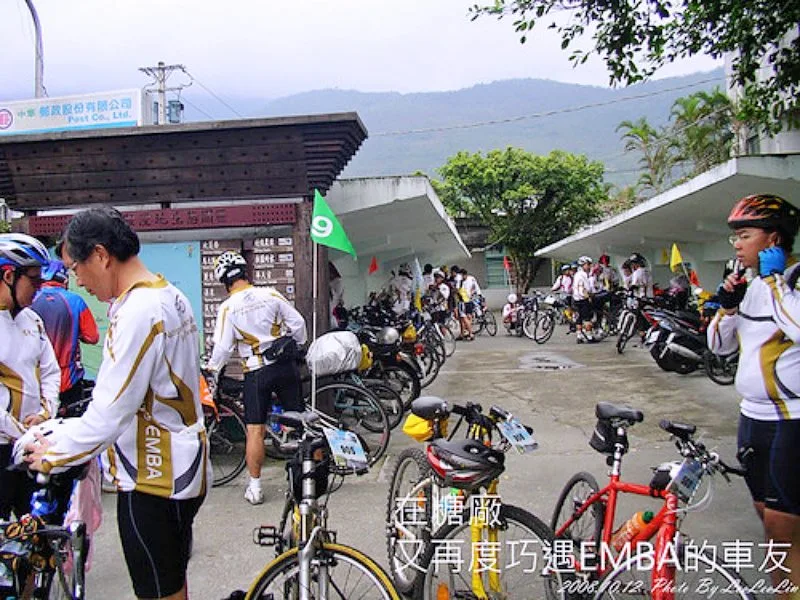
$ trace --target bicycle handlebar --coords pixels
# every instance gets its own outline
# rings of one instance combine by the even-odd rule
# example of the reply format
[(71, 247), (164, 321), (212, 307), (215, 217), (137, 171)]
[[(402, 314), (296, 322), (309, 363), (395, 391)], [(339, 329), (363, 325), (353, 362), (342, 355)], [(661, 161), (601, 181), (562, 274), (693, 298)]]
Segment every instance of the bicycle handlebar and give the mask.
[(716, 452), (709, 452), (703, 443), (695, 440), (693, 436), (696, 432), (696, 426), (688, 423), (673, 422), (665, 419), (660, 421), (659, 426), (666, 431), (675, 436), (677, 446), (682, 455), (694, 458), (705, 464), (709, 465), (725, 477), (726, 481), (730, 482), (728, 474), (744, 477), (746, 473), (746, 469), (742, 467), (733, 467), (725, 463)]

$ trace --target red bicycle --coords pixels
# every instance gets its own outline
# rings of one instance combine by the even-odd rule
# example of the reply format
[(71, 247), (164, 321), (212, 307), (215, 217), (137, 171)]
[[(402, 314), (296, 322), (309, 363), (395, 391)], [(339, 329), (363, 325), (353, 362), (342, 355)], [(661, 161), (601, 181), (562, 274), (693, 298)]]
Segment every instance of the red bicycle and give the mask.
[[(621, 461), (628, 449), (627, 428), (643, 420), (641, 411), (600, 402), (596, 407), (597, 425), (589, 445), (606, 456), (611, 469), (609, 483), (602, 490), (593, 476), (585, 472), (578, 473), (569, 480), (558, 499), (551, 524), (556, 536), (554, 550), (557, 567), (576, 572), (579, 577), (568, 583), (575, 589), (567, 590), (572, 598), (652, 598), (658, 600), (710, 597), (711, 590), (725, 590), (724, 597), (749, 599), (753, 597), (739, 575), (720, 563), (706, 547), (695, 544), (680, 531), (681, 518), (690, 510), (710, 502), (711, 487), (707, 487), (706, 496), (693, 504), (702, 480), (719, 473), (729, 481), (727, 474), (744, 475), (743, 470), (725, 465), (716, 453), (709, 452), (702, 443), (694, 439), (696, 426), (663, 420), (659, 426), (673, 436), (683, 460), (660, 465), (648, 486), (621, 481)], [(623, 545), (614, 534), (617, 498), (620, 493), (663, 499), (663, 505), (650, 521), (637, 530), (633, 529)]]

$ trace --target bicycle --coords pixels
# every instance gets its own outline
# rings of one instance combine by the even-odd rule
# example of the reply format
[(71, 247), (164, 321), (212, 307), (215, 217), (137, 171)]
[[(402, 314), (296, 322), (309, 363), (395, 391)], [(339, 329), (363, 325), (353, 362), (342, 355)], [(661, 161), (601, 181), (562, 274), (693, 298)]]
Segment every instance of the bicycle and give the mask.
[(362, 472), (366, 470), (366, 456), (356, 437), (344, 431), (325, 430), (324, 420), (318, 414), (311, 412), (299, 413), (287, 412), (274, 417), (278, 423), (301, 433), (294, 459), (287, 464), (288, 489), (279, 527), (263, 526), (254, 530), (254, 543), (261, 546), (274, 546), (277, 557), (269, 563), (253, 582), (245, 596), (247, 600), (285, 598), (301, 600), (326, 600), (330, 598), (355, 598), (401, 600), (388, 576), (371, 558), (356, 549), (336, 542), (336, 535), (327, 525), (327, 500), (336, 487), (328, 485), (329, 476), (343, 473), (336, 465), (345, 464), (347, 472)]
[(49, 495), (52, 491), (51, 486), (61, 475), (48, 476), (38, 475), (45, 483), (45, 487), (35, 493), (31, 501), (31, 513), (23, 516), (16, 521), (0, 521), (0, 593), (3, 598), (66, 598), (72, 600), (84, 600), (86, 596), (85, 572), (88, 555), (89, 541), (86, 524), (81, 521), (74, 521), (67, 526), (48, 525), (47, 520), (57, 508)]
[(485, 331), (490, 336), (494, 337), (497, 333), (497, 322), (494, 313), (486, 307), (486, 301), (482, 296), (473, 302), (475, 302), (474, 322), (475, 326), (475, 334), (476, 336)]
[[(566, 484), (556, 504), (551, 523), (557, 540), (567, 540), (569, 545), (559, 566), (577, 572), (576, 584), (569, 591), (579, 597), (604, 598), (651, 597), (657, 600), (672, 600), (676, 597), (694, 598), (698, 587), (691, 585), (689, 579), (693, 574), (702, 577), (726, 590), (725, 597), (752, 598), (747, 586), (736, 573), (730, 571), (713, 556), (701, 551), (695, 551), (680, 530), (681, 515), (705, 503), (710, 497), (710, 490), (702, 500), (691, 505), (704, 477), (719, 473), (728, 480), (727, 474), (744, 475), (743, 470), (726, 465), (717, 454), (708, 451), (703, 444), (692, 437), (697, 429), (693, 425), (662, 420), (659, 426), (674, 437), (682, 461), (660, 465), (648, 486), (621, 481), (621, 461), (628, 448), (627, 429), (644, 418), (640, 411), (601, 402), (596, 407), (598, 422), (590, 444), (596, 450), (606, 455), (610, 468), (609, 483), (602, 490), (593, 476), (585, 472), (576, 473)], [(663, 505), (651, 521), (622, 545), (612, 543), (617, 499), (620, 493), (663, 499)], [(698, 570), (687, 569), (684, 561), (678, 569), (663, 558), (672, 550), (681, 561), (695, 560), (703, 566)], [(582, 562), (572, 554), (585, 551), (587, 545), (595, 551), (600, 559)], [(655, 545), (639, 546), (656, 536)], [(655, 564), (649, 576), (643, 567)], [(619, 552), (615, 560), (612, 550)]]
[[(544, 523), (534, 515), (520, 508), (502, 503), (498, 494), (499, 477), (504, 470), (504, 453), (511, 448), (534, 449), (536, 445), (527, 428), (519, 424), (511, 414), (496, 405), (485, 416), (477, 403), (451, 407), (442, 399), (424, 396), (412, 404), (412, 416), (404, 429), (420, 441), (430, 441), (425, 452), (417, 448), (408, 448), (399, 455), (393, 471), (387, 504), (387, 547), (390, 570), (398, 590), (422, 598), (479, 598), (520, 597), (522, 590), (540, 597), (563, 597), (558, 591), (563, 585), (559, 575), (545, 568), (513, 581), (509, 570), (502, 574), (492, 571), (481, 573), (479, 566), (466, 575), (449, 567), (440, 571), (429, 566), (438, 564), (437, 548), (462, 536), (475, 545), (471, 546), (473, 563), (481, 544), (492, 547), (492, 560), (499, 561), (503, 552), (497, 545), (525, 540), (548, 553), (553, 534)], [(467, 439), (451, 441), (463, 420), (467, 423)], [(451, 413), (462, 417), (445, 440), (448, 419)], [(474, 511), (490, 510), (496, 519), (471, 518)], [(474, 464), (480, 454), (487, 460), (480, 465)], [(492, 440), (492, 431), (500, 434), (500, 440)], [(463, 510), (467, 502), (471, 503), (473, 511)], [(443, 523), (442, 527), (433, 532), (436, 523)]]
[(211, 462), (213, 476), (212, 487), (218, 487), (235, 479), (246, 467), (246, 425), (243, 419), (243, 406), (238, 405), (241, 388), (236, 380), (220, 376), (219, 383), (215, 382), (214, 377), (203, 371), (204, 380), (208, 388), (209, 394), (203, 396), (203, 411), (206, 433), (209, 443), (209, 458)]

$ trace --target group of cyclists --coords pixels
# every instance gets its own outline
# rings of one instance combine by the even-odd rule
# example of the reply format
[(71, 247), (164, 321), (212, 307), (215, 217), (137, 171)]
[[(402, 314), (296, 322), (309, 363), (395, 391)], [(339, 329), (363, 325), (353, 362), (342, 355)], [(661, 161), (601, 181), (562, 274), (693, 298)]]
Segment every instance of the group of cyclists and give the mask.
[[(57, 474), (101, 456), (104, 471), (117, 487), (117, 525), (135, 595), (141, 598), (185, 598), (194, 517), (205, 499), (211, 478), (201, 399), (197, 325), (187, 296), (139, 260), (139, 237), (116, 209), (104, 207), (80, 211), (69, 222), (59, 249), (60, 267), (40, 241), (23, 234), (0, 234), (0, 449), (0, 517), (23, 516), (34, 482), (25, 472), (5, 470), (14, 463), (45, 474)], [(793, 466), (800, 458), (800, 302), (797, 284), (800, 271), (791, 254), (800, 219), (797, 208), (778, 196), (758, 195), (740, 199), (728, 219), (736, 256), (744, 268), (730, 273), (718, 290), (721, 308), (708, 330), (709, 346), (722, 354), (738, 346), (743, 359), (735, 382), (742, 397), (739, 445), (755, 507), (769, 539), (790, 544), (787, 561), (794, 584), (800, 573), (800, 476)], [(289, 302), (274, 290), (253, 287), (247, 276), (247, 263), (239, 253), (227, 252), (216, 260), (215, 273), (230, 295), (220, 308), (208, 370), (219, 372), (235, 347), (245, 367), (245, 413), (247, 417), (247, 463), (250, 474), (244, 498), (253, 504), (264, 502), (260, 484), (264, 425), (272, 390), (278, 394), (284, 407), (301, 407), (291, 347), (306, 342), (305, 321)], [(591, 324), (602, 297), (620, 286), (639, 296), (652, 295), (652, 280), (643, 258), (636, 253), (615, 273), (606, 254), (595, 263), (588, 255), (563, 268), (554, 289), (572, 300), (579, 344), (598, 339)], [(96, 327), (89, 326), (85, 308), (57, 289), (41, 289), (46, 279), (63, 288), (68, 270), (87, 291), (108, 305), (109, 325), (92, 400), (81, 415), (63, 419), (53, 418), (74, 400), (80, 362), (77, 355), (53, 351), (61, 336), (97, 341)], [(438, 270), (427, 264), (422, 276), (431, 303), (458, 316), (464, 339), (472, 339), (471, 319), (481, 292), (473, 276), (457, 266)], [(73, 318), (68, 324), (48, 325), (57, 302), (64, 302)], [(513, 319), (513, 294), (502, 314)], [(397, 302), (411, 301), (398, 294)], [(40, 315), (31, 308), (40, 303)]]

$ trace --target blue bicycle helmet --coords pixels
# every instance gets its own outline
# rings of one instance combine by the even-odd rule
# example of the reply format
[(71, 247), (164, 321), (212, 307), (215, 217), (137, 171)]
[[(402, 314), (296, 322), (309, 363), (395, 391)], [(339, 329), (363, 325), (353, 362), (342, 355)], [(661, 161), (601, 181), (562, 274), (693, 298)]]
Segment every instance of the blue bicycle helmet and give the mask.
[(55, 259), (49, 262), (48, 266), (42, 269), (42, 279), (46, 281), (54, 281), (58, 283), (66, 283), (69, 279), (68, 270), (62, 261)]
[(12, 233), (10, 234), (0, 234), (0, 267), (7, 266), (16, 267), (47, 267), (50, 261), (49, 255), (44, 245), (33, 237), (25, 234)]

